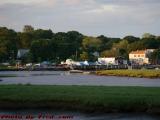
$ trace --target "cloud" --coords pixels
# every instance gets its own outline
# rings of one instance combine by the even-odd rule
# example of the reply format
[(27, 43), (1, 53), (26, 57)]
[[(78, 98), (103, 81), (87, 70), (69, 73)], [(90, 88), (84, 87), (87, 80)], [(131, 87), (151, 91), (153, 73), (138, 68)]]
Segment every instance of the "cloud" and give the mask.
[(69, 5), (76, 5), (80, 4), (81, 0), (64, 0), (65, 3)]
[(40, 7), (44, 6), (42, 7), (54, 6), (57, 2), (59, 0), (0, 0), (0, 6), (7, 5), (24, 5), (28, 6), (26, 5), (31, 6), (42, 6)]
[(1, 5), (6, 4), (29, 4), (38, 3), (45, 2), (45, 0), (0, 0), (0, 3)]
[(30, 24), (37, 28), (51, 28), (55, 32), (61, 31), (76, 30), (81, 32), (85, 34), (93, 35), (97, 35), (102, 34), (112, 36), (123, 36), (127, 34), (132, 34), (138, 36), (145, 32), (150, 32), (154, 34), (159, 34), (158, 29), (160, 25), (160, 0), (24, 0), (26, 1), (20, 0), (0, 0), (0, 19), (0, 24), (6, 26), (13, 28), (19, 31), (26, 24)]

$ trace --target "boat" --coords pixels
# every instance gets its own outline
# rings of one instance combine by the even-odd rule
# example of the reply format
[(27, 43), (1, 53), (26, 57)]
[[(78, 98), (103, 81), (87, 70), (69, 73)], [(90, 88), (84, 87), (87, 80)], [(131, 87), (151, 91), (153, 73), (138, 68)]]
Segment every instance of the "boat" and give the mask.
[(73, 73), (83, 73), (83, 71), (81, 70), (71, 70), (68, 72)]

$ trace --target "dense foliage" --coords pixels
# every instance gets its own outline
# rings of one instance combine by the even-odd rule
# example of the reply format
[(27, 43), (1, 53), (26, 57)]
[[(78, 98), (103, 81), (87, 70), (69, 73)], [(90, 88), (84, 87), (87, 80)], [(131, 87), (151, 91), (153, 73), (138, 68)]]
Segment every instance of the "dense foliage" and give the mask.
[(17, 32), (11, 29), (9, 29), (5, 27), (0, 27), (0, 62), (4, 62), (14, 60), (18, 59), (17, 58), (17, 53), (18, 49), (29, 49), (30, 51), (27, 56), (24, 57), (26, 58), (20, 58), (23, 59), (25, 63), (26, 62), (39, 62), (47, 60), (56, 62), (59, 61), (64, 60), (68, 58), (71, 58), (75, 60), (88, 60), (92, 61), (97, 59), (98, 56), (105, 57), (121, 56), (128, 59), (128, 53), (134, 50), (149, 49), (157, 49), (157, 51), (152, 55), (151, 56), (153, 61), (156, 62), (158, 61), (160, 54), (159, 50), (160, 46), (160, 36), (156, 36), (148, 33), (146, 33), (140, 38), (132, 36), (126, 36), (123, 38), (110, 38), (103, 35), (96, 37), (85, 36), (80, 33), (76, 31), (63, 32), (53, 33), (52, 30), (48, 29), (49, 30), (37, 29), (35, 30), (32, 26), (28, 25), (25, 25), (23, 31), (21, 32)]

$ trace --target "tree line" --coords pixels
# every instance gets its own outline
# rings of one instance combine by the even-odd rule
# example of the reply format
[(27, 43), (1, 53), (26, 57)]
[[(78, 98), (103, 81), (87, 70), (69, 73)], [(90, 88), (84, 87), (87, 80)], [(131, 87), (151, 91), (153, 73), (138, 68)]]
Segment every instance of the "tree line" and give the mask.
[(97, 59), (97, 57), (116, 57), (120, 56), (125, 58), (128, 59), (128, 54), (132, 51), (146, 49), (156, 49), (154, 53), (151, 56), (154, 62), (158, 61), (160, 58), (160, 36), (156, 36), (149, 33), (147, 33), (143, 34), (141, 38), (130, 35), (126, 36), (123, 38), (113, 38), (102, 35), (95, 37), (90, 36), (86, 36), (82, 34), (77, 31), (61, 32), (55, 33), (51, 30), (50, 29), (46, 30), (42, 29), (35, 29), (31, 26), (29, 25), (25, 25), (22, 32), (16, 32), (16, 31), (12, 29), (8, 29), (7, 27), (0, 27), (0, 62), (12, 61), (17, 59), (17, 53), (18, 49), (29, 49), (29, 53), (22, 58), (21, 59), (24, 63), (31, 62), (37, 62), (48, 61), (57, 62), (68, 59), (69, 58), (76, 60), (84, 60), (93, 61)]

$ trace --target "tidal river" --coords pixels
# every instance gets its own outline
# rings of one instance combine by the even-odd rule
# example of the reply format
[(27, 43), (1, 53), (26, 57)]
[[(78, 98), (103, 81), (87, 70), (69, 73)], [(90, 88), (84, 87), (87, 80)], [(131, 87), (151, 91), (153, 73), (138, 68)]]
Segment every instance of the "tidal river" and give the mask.
[(16, 76), (14, 77), (1, 77), (0, 80), (0, 84), (24, 84), (43, 85), (83, 85), (102, 86), (136, 86), (155, 87), (160, 87), (160, 79), (139, 78), (125, 77), (106, 76), (100, 76), (88, 74), (82, 74), (72, 73), (72, 74), (67, 71), (6, 71), (2, 72), (1, 70), (0, 75), (7, 75)]

